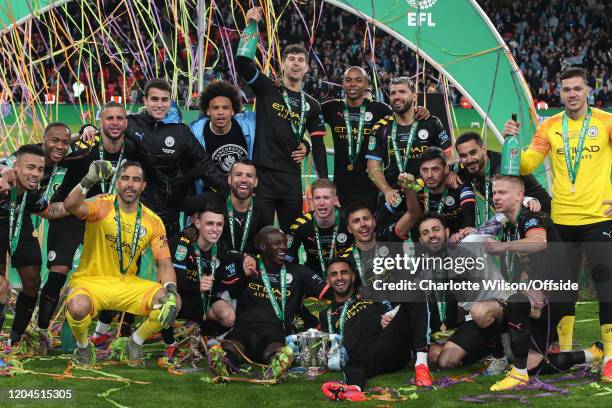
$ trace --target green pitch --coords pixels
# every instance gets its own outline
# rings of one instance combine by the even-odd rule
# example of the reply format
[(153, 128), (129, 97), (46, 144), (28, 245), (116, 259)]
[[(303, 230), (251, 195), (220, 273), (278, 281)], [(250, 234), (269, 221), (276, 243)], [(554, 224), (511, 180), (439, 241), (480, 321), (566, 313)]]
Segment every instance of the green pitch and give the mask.
[[(231, 383), (224, 385), (213, 385), (201, 380), (206, 372), (185, 374), (180, 376), (171, 375), (164, 369), (157, 367), (155, 359), (151, 359), (151, 368), (135, 369), (123, 366), (102, 366), (101, 371), (137, 381), (151, 382), (146, 385), (133, 384), (109, 395), (116, 405), (99, 396), (110, 389), (123, 387), (124, 383), (71, 379), (57, 380), (39, 375), (25, 374), (10, 378), (0, 378), (3, 400), (0, 407), (28, 407), (37, 406), (43, 401), (16, 402), (6, 400), (7, 389), (71, 389), (74, 395), (73, 399), (60, 402), (56, 401), (43, 403), (43, 407), (111, 407), (115, 406), (134, 407), (254, 407), (264, 406), (277, 407), (330, 407), (334, 404), (325, 400), (321, 390), (322, 382), (342, 379), (340, 373), (328, 373), (318, 377), (313, 381), (307, 381), (303, 376), (291, 376), (280, 385), (266, 386), (242, 383)], [(476, 377), (473, 383), (465, 383), (438, 390), (417, 392), (418, 399), (388, 404), (394, 406), (437, 407), (478, 406), (458, 400), (463, 395), (471, 396), (489, 393), (488, 388), (500, 377)], [(569, 395), (554, 394), (548, 397), (530, 399), (532, 407), (559, 407), (560, 402), (565, 406), (610, 407), (610, 395), (597, 397), (593, 395), (603, 391), (588, 385), (571, 387)], [(574, 341), (577, 346), (587, 346), (600, 337), (597, 304), (578, 305)], [(406, 381), (414, 374), (410, 363), (407, 368), (396, 374), (380, 376), (369, 381), (368, 387), (387, 386), (398, 388), (406, 386)], [(33, 361), (25, 365), (26, 369), (49, 373), (60, 373), (66, 368), (67, 360), (58, 358), (47, 361)], [(468, 368), (433, 373), (435, 378), (468, 374), (478, 370), (482, 367), (478, 364)], [(506, 407), (515, 406), (516, 402), (488, 402), (486, 407)], [(387, 402), (371, 401), (357, 405), (365, 407), (386, 406)], [(148, 352), (160, 352), (163, 348), (161, 344), (147, 346)], [(513, 394), (534, 395), (539, 391), (514, 391)], [(75, 371), (77, 375), (99, 376), (97, 374)], [(555, 378), (543, 375), (542, 379)]]

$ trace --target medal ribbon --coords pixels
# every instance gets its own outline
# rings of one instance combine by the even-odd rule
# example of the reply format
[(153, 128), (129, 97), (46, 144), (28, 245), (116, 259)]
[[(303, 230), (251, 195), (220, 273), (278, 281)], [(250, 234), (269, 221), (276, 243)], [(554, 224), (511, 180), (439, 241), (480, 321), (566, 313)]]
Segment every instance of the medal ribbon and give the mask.
[(278, 319), (282, 322), (284, 328), (285, 315), (286, 297), (287, 293), (286, 288), (286, 268), (287, 267), (283, 266), (280, 271), (281, 302), (281, 306), (280, 307), (273, 292), (270, 281), (263, 262), (260, 260), (259, 267), (260, 265), (261, 277), (263, 282), (270, 302)]
[[(233, 250), (237, 250), (235, 240), (235, 224), (236, 219), (234, 215), (234, 209), (233, 205), (231, 201), (231, 195), (227, 197), (226, 205), (228, 216), (229, 225), (232, 247)], [(251, 197), (250, 200), (244, 227), (241, 241), (239, 249), (239, 252), (244, 252), (251, 224), (253, 213), (253, 200)]]
[(445, 324), (447, 309), (446, 295), (445, 291), (435, 291), (435, 295), (438, 308), (439, 316), (441, 325), (445, 325)]
[[(352, 298), (344, 302), (339, 319), (339, 333), (343, 338), (344, 334), (344, 329), (346, 317), (348, 311), (350, 307), (354, 302), (356, 298)], [(332, 314), (331, 308), (327, 310), (327, 318), (329, 330), (329, 334), (334, 334), (334, 327), (332, 321)]]
[(353, 153), (353, 135), (348, 108), (346, 101), (343, 110), (343, 114), (345, 122), (347, 135), (348, 154), (349, 162), (354, 165), (359, 155), (362, 143), (363, 135), (363, 127), (365, 120), (365, 110), (366, 112), (365, 100), (360, 107), (359, 114), (359, 119), (356, 144), (355, 148)]
[(317, 248), (318, 259), (321, 267), (322, 275), (324, 278), (326, 275), (326, 271), (327, 263), (333, 258), (335, 250), (336, 244), (336, 239), (338, 234), (340, 222), (340, 215), (338, 209), (335, 208), (334, 227), (331, 239), (331, 245), (329, 249), (327, 261), (324, 256), (324, 253), (321, 242), (319, 228), (315, 217), (313, 214), (313, 226), (315, 234), (315, 240)]
[(53, 181), (59, 169), (59, 167), (57, 163), (56, 163), (53, 168), (48, 184), (45, 190), (45, 192), (43, 196), (47, 202), (50, 200), (50, 195), (53, 184)]
[[(116, 184), (115, 186), (116, 178), (118, 173), (118, 169), (123, 161), (124, 149), (124, 143), (121, 149), (120, 155), (117, 162), (115, 171), (108, 187), (108, 191), (107, 192), (106, 182), (103, 178), (100, 182), (102, 193), (113, 194), (115, 190)], [(105, 152), (103, 148), (103, 144), (101, 141), (98, 146), (99, 148), (99, 160), (105, 160)]]
[[(52, 188), (54, 179), (59, 169), (57, 162), (53, 167), (53, 169), (49, 179), (48, 184), (42, 197), (48, 202), (50, 201), (50, 195)], [(42, 219), (40, 216), (33, 216), (33, 226), (34, 234), (37, 234), (37, 232), (41, 223)]]
[[(519, 231), (518, 226), (518, 221), (521, 214), (520, 210), (516, 218), (514, 226), (509, 220), (506, 224), (503, 229), (502, 236), (502, 242), (508, 242), (518, 240), (520, 239)], [(506, 251), (504, 255), (505, 261), (506, 273), (508, 280), (508, 282), (512, 283), (514, 276), (514, 265), (515, 253), (511, 251)], [(513, 227), (514, 231), (511, 231)]]
[(583, 121), (576, 150), (576, 157), (573, 167), (571, 161), (571, 155), (569, 138), (568, 133), (568, 121), (566, 112), (563, 113), (562, 122), (562, 135), (564, 150), (565, 161), (568, 174), (572, 187), (572, 193), (574, 189), (575, 182), (578, 172), (587, 131), (592, 113), (591, 108), (589, 107)]
[(401, 159), (401, 155), (397, 139), (397, 122), (394, 120), (392, 123), (391, 140), (394, 151), (396, 162), (400, 173), (404, 173), (406, 169), (408, 161), (410, 157), (410, 151), (419, 122), (420, 121), (415, 121), (411, 126), (409, 133), (408, 139), (406, 143), (406, 149), (404, 158), (403, 162)]
[(355, 262), (361, 281), (362, 285), (366, 285), (366, 281), (364, 268), (362, 263), (360, 254), (359, 250), (355, 244), (352, 251)]
[[(438, 308), (438, 312), (440, 320), (441, 326), (441, 330), (444, 331), (446, 330), (445, 322), (447, 313), (446, 290), (433, 290), (434, 294)], [(446, 283), (447, 279), (447, 272), (443, 267), (442, 274), (442, 284)], [(436, 278), (438, 272), (435, 268), (432, 272), (434, 279)]]
[[(490, 173), (490, 160), (487, 160), (487, 163), (485, 167), (484, 188), (484, 219), (482, 219), (482, 215), (478, 205), (475, 206), (477, 222), (477, 227), (481, 226), (485, 222), (489, 219), (490, 205), (491, 186)], [(472, 188), (475, 193), (477, 190), (476, 185), (474, 179), (472, 182)]]
[[(196, 258), (196, 262), (198, 278), (198, 285), (199, 281), (204, 274), (203, 269), (203, 263), (201, 251), (196, 240), (193, 244), (194, 251)], [(214, 278), (218, 264), (217, 259), (217, 245), (213, 244), (211, 248), (211, 256), (210, 267), (211, 271), (210, 275)], [(201, 294), (205, 313), (209, 310), (212, 294), (210, 293), (207, 295), (204, 293)]]
[(289, 96), (285, 88), (283, 88), (283, 97), (284, 101), (289, 113), (289, 117), (288, 119), (290, 124), (296, 140), (298, 144), (301, 143), (302, 139), (303, 139), (305, 111), (306, 111), (305, 107), (306, 103), (305, 99), (305, 95), (303, 91), (300, 91), (300, 97), (301, 103), (299, 124), (297, 130), (294, 124), (292, 119), (293, 113), (290, 102)]
[(12, 187), (10, 194), (9, 226), (10, 245), (9, 250), (10, 257), (14, 254), (19, 242), (19, 238), (22, 227), (26, 203), (27, 195), (27, 191), (24, 192), (17, 217), (16, 222), (15, 221), (15, 214), (17, 210), (17, 191), (15, 187)]
[[(448, 194), (448, 188), (445, 188), (441, 198), (438, 204), (436, 211), (437, 214), (441, 214), (445, 204), (445, 199), (447, 198)], [(426, 187), (424, 188), (425, 192), (425, 212), (429, 212), (430, 204), (430, 194), (429, 189)]]
[(114, 207), (116, 214), (116, 227), (117, 231), (116, 240), (116, 244), (118, 256), (120, 272), (124, 277), (134, 259), (137, 250), (140, 233), (142, 218), (142, 204), (139, 203), (137, 211), (130, 252), (130, 256), (128, 264), (124, 269), (123, 264), (122, 236), (121, 227), (121, 223), (120, 210), (117, 197), (114, 201)]

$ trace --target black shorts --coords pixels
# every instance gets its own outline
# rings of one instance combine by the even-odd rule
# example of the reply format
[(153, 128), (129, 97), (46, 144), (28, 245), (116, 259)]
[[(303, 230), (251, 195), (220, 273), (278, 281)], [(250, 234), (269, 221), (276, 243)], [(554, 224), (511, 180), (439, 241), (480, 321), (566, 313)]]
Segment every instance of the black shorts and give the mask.
[[(11, 265), (16, 268), (28, 266), (40, 267), (42, 264), (40, 243), (37, 238), (33, 237), (33, 228), (30, 216), (27, 212), (24, 216), (24, 220), (15, 252), (11, 258)], [(9, 237), (9, 228), (8, 219), (0, 221), (0, 264), (6, 264), (10, 244)]]
[(299, 173), (290, 173), (259, 166), (257, 167), (258, 185), (256, 192), (258, 198), (264, 197), (288, 201), (295, 200), (299, 201), (301, 206), (302, 198), (302, 190), (301, 177)]
[[(612, 251), (608, 250), (612, 243), (612, 220), (590, 224), (574, 226), (555, 224), (561, 238), (566, 244), (565, 248), (569, 259), (571, 278), (576, 282), (584, 254), (586, 255), (592, 280), (600, 303), (600, 323), (612, 322), (612, 309), (608, 306), (612, 299)], [(573, 300), (577, 300), (578, 296), (577, 291)]]
[(470, 320), (462, 323), (451, 336), (448, 341), (454, 343), (466, 351), (467, 354), (463, 361), (464, 366), (470, 365), (478, 361), (491, 354), (495, 351), (497, 342), (500, 338), (500, 331), (497, 325), (493, 324), (486, 328), (479, 328), (474, 321)]
[(66, 266), (71, 270), (75, 253), (80, 244), (82, 243), (85, 229), (85, 221), (82, 221), (73, 216), (69, 216), (64, 218), (56, 220), (50, 220), (47, 236), (47, 267), (58, 266)]
[(275, 212), (278, 218), (280, 228), (287, 232), (291, 225), (302, 213), (302, 189), (301, 178), (299, 173), (294, 174), (271, 169), (259, 166), (257, 167), (258, 185), (256, 192), (257, 201), (260, 208), (261, 225), (273, 225)]
[(244, 345), (246, 356), (255, 361), (262, 364), (268, 364), (263, 358), (263, 354), (265, 350), (270, 344), (277, 343), (285, 344), (285, 333), (281, 330), (262, 329), (257, 327), (236, 327), (225, 336), (225, 340), (239, 342)]
[(202, 323), (204, 319), (203, 318), (204, 311), (203, 310), (203, 304), (201, 295), (198, 293), (182, 293), (178, 292), (181, 298), (181, 308), (178, 313), (177, 318), (195, 322)]
[[(177, 318), (200, 323), (203, 323), (204, 307), (202, 296), (200, 292), (181, 292), (179, 289), (178, 293), (181, 298), (181, 308), (178, 313)], [(212, 294), (208, 306), (211, 307), (215, 302), (224, 300), (221, 298)]]

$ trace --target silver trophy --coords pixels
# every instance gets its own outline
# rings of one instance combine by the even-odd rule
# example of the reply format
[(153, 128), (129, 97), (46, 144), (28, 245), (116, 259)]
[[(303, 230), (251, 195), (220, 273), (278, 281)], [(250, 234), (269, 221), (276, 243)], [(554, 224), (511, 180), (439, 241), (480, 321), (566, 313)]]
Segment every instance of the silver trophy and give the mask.
[(321, 371), (326, 369), (328, 365), (328, 359), (330, 344), (330, 335), (315, 329), (310, 329), (305, 332), (299, 333), (295, 335), (287, 336), (286, 342), (294, 351), (298, 365), (306, 370), (307, 379), (314, 379)]
[(499, 233), (502, 229), (504, 224), (507, 220), (507, 217), (502, 213), (496, 213), (495, 215), (480, 226), (473, 232), (466, 236), (461, 242), (464, 243), (472, 243), (485, 242), (487, 238), (495, 238)]

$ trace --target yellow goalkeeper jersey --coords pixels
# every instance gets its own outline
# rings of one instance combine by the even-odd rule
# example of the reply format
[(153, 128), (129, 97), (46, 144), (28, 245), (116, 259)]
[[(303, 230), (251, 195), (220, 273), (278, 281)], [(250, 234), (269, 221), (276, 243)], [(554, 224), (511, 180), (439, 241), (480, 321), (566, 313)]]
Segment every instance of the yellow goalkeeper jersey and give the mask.
[[(88, 213), (85, 219), (86, 223), (83, 245), (83, 251), (77, 271), (73, 275), (73, 279), (85, 277), (101, 277), (105, 276), (114, 277), (120, 276), (119, 260), (116, 243), (117, 229), (116, 214), (114, 206), (115, 195), (110, 195), (86, 201), (88, 208)], [(143, 250), (150, 246), (155, 259), (170, 258), (165, 228), (160, 218), (143, 204), (141, 224), (138, 241), (133, 260), (127, 271), (126, 275), (134, 275), (137, 271), (137, 261)], [(123, 262), (124, 268), (128, 266), (133, 241), (137, 212), (127, 213), (120, 209)]]
[[(521, 174), (529, 174), (542, 163), (546, 155), (550, 155), (553, 179), (552, 191), (553, 195), (551, 217), (555, 223), (565, 225), (584, 225), (596, 223), (612, 219), (604, 216), (605, 206), (601, 203), (605, 199), (612, 199), (612, 114), (592, 107), (592, 115), (586, 132), (586, 136), (573, 192), (566, 164), (562, 133), (562, 125), (563, 111), (545, 120), (538, 128), (530, 146), (521, 156)], [(575, 162), (578, 142), (583, 122), (584, 116), (574, 120), (568, 116), (568, 133), (572, 167)]]

